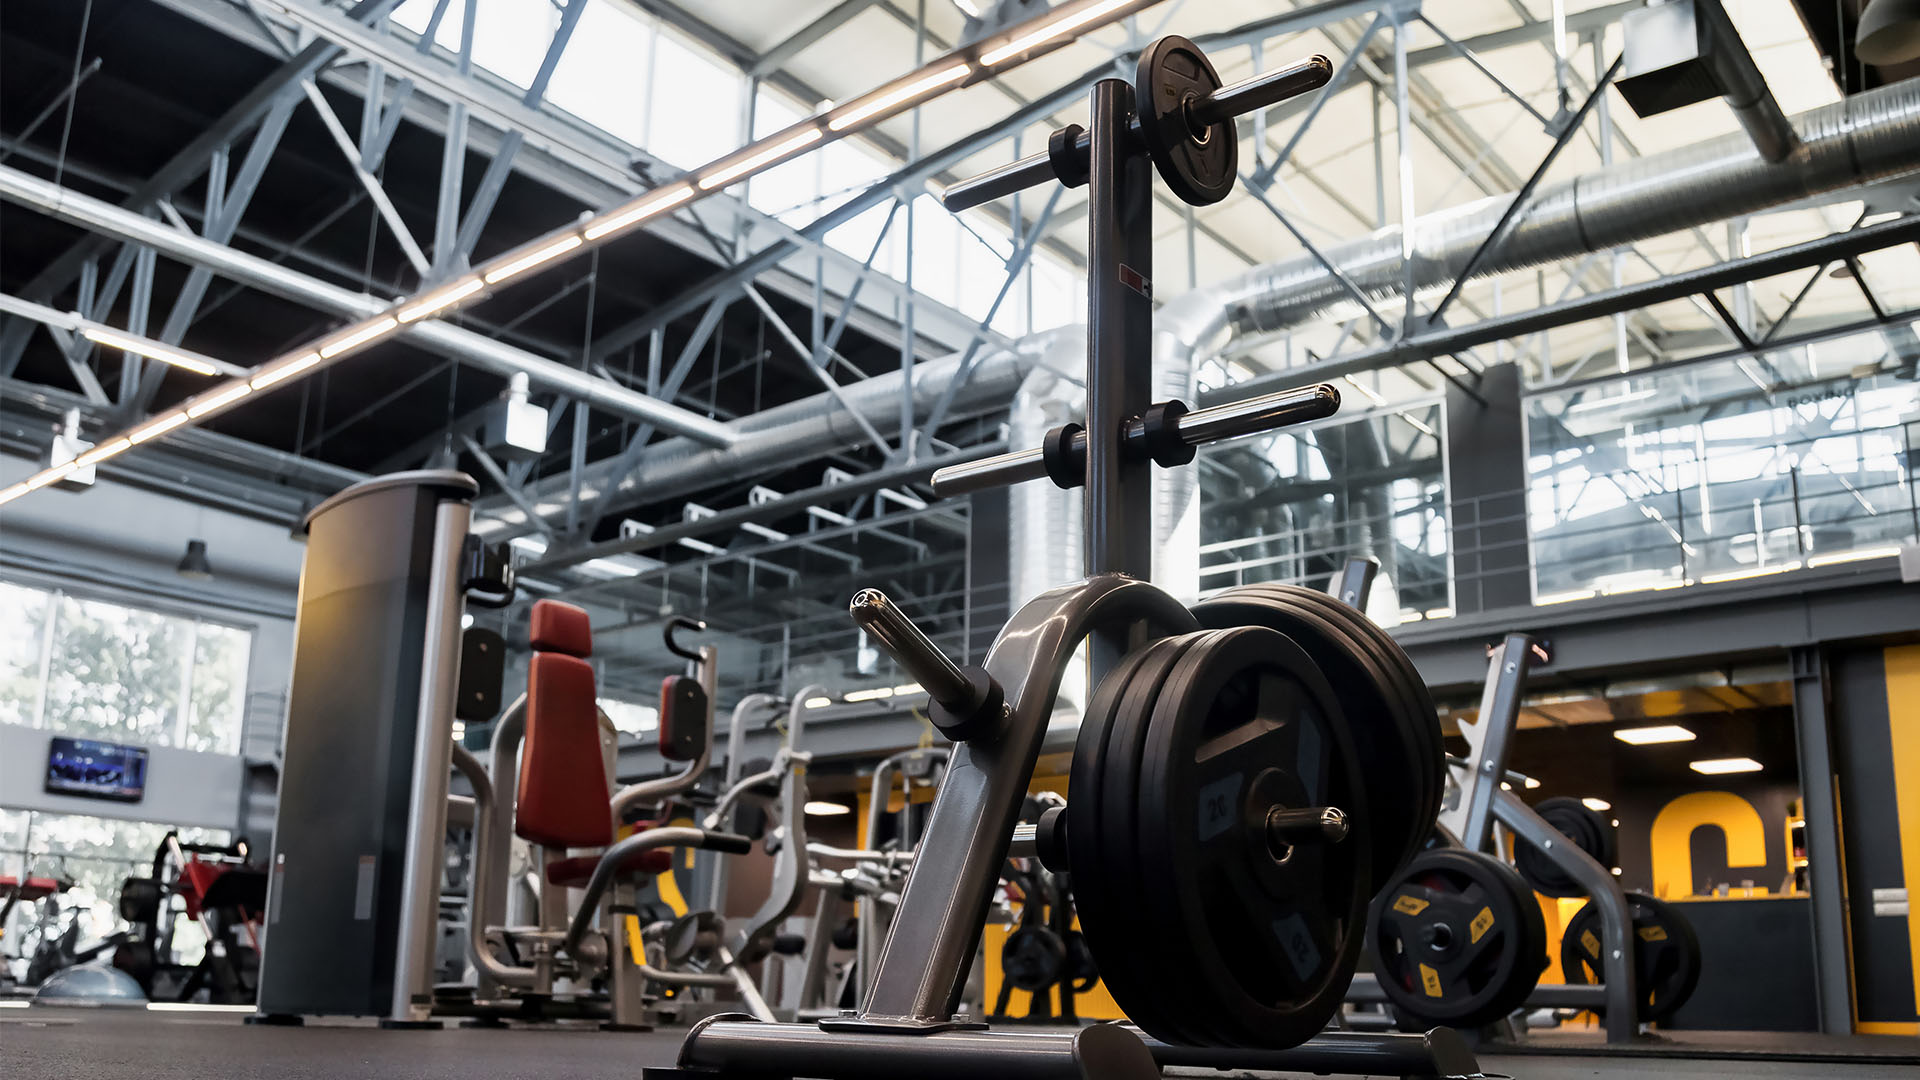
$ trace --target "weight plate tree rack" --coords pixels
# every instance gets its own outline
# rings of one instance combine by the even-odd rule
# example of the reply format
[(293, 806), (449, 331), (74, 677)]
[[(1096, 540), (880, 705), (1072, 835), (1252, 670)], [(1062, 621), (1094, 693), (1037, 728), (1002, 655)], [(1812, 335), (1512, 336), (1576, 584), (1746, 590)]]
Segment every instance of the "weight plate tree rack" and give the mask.
[[(1631, 922), (1627, 897), (1610, 869), (1557, 831), (1517, 795), (1501, 786), (1536, 641), (1529, 634), (1511, 633), (1490, 651), (1488, 674), (1477, 716), (1458, 724), (1471, 749), (1464, 760), (1448, 759), (1448, 766), (1459, 789), (1458, 802), (1439, 813), (1440, 832), (1449, 843), (1476, 852), (1491, 851), (1495, 822), (1554, 862), (1591, 899), (1587, 907), (1597, 912), (1600, 985), (1538, 985), (1527, 998), (1528, 1006), (1589, 1009), (1602, 1013), (1608, 1043), (1634, 1042), (1640, 1037), (1634, 967), (1628, 941)], [(1376, 975), (1365, 972), (1354, 979), (1347, 1000), (1359, 1003), (1388, 1003)]]
[[(1196, 45), (1173, 36), (1146, 48), (1132, 82), (1105, 78), (1092, 87), (1089, 124), (1055, 131), (1045, 152), (949, 189), (944, 203), (955, 212), (1047, 181), (1089, 187), (1087, 421), (1052, 430), (1042, 446), (935, 473), (933, 490), (947, 496), (1039, 479), (1084, 489), (1088, 578), (1041, 593), (1012, 616), (981, 666), (954, 665), (877, 589), (855, 594), (850, 614), (930, 694), (930, 719), (956, 744), (862, 1007), (817, 1025), (757, 1023), (736, 1015), (707, 1018), (688, 1032), (675, 1069), (645, 1071), (654, 1079), (721, 1075), (865, 1080), (899, 1076), (968, 1080), (989, 1072), (1014, 1080), (1147, 1080), (1168, 1066), (1427, 1076), (1478, 1075), (1478, 1065), (1457, 1034), (1391, 1035), (1317, 1031), (1337, 1006), (1357, 956), (1361, 909), (1374, 887), (1368, 807), (1339, 701), (1304, 650), (1266, 648), (1283, 635), (1259, 626), (1205, 632), (1190, 610), (1151, 583), (1151, 467), (1190, 463), (1198, 445), (1332, 415), (1340, 395), (1326, 384), (1193, 412), (1180, 402), (1151, 402), (1153, 171), (1190, 205), (1224, 198), (1237, 175), (1235, 117), (1327, 84), (1332, 65), (1321, 56), (1227, 87)], [(1102, 730), (1100, 780), (1026, 829), (1025, 850), (1055, 872), (1071, 872), (1091, 953), (1139, 1025), (1100, 1024), (1063, 1034), (990, 1030), (957, 1011), (1065, 670), (1085, 640), (1097, 691), (1116, 700)], [(1205, 951), (1202, 968), (1167, 967), (1161, 950), (1137, 957), (1103, 948), (1092, 930), (1119, 926), (1084, 877), (1122, 879), (1127, 863), (1179, 866), (1279, 915), (1259, 946), (1230, 950), (1193, 911), (1210, 901), (1163, 873), (1119, 893), (1155, 910), (1155, 930)], [(1266, 743), (1238, 774), (1210, 772), (1210, 734)], [(1104, 821), (1091, 837), (1069, 825), (1132, 795), (1143, 800), (1129, 821)], [(1139, 670), (1165, 664), (1166, 683), (1123, 677), (1122, 659)], [(1273, 767), (1281, 747), (1295, 754), (1300, 767)], [(1253, 1029), (1298, 1005), (1272, 1033)], [(1146, 997), (1139, 979), (1173, 979)], [(1289, 721), (1277, 737), (1267, 730), (1284, 708)], [(1109, 859), (1131, 841), (1145, 849)], [(1076, 770), (1092, 767), (1076, 746)]]

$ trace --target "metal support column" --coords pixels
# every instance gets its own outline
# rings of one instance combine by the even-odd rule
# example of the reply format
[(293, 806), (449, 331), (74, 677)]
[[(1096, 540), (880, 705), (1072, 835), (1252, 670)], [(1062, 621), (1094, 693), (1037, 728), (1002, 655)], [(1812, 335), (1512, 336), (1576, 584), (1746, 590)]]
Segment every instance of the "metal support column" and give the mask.
[(414, 766), (390, 1012), (383, 1023), (408, 1027), (431, 1022), (432, 985), (445, 840), (454, 711), (457, 690), (463, 605), (461, 600), (460, 561), (471, 520), (471, 505), (463, 500), (445, 500), (437, 508), (415, 734)]
[[(1149, 581), (1152, 572), (1150, 464), (1143, 460), (1129, 461), (1123, 445), (1126, 421), (1143, 414), (1151, 403), (1152, 164), (1133, 150), (1127, 128), (1133, 105), (1133, 89), (1126, 82), (1109, 78), (1094, 85), (1090, 117), (1089, 186), (1087, 456), (1085, 494), (1085, 566), (1089, 574), (1116, 572)], [(1126, 641), (1103, 633), (1092, 640), (1090, 678), (1095, 680), (1126, 651)]]
[(1805, 646), (1790, 650), (1790, 665), (1813, 929), (1814, 987), (1821, 1032), (1833, 1034), (1851, 1034), (1853, 1019), (1852, 983), (1849, 965), (1847, 894), (1839, 822), (1838, 792), (1831, 751), (1829, 709), (1830, 691), (1824, 654), (1818, 646)]

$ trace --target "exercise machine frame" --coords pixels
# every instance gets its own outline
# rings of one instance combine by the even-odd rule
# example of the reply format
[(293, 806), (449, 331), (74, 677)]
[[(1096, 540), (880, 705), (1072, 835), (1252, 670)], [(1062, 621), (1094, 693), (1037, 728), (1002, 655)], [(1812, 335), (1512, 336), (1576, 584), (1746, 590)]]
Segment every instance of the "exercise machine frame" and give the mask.
[[(1602, 1011), (1608, 1043), (1629, 1043), (1641, 1037), (1636, 1005), (1638, 999), (1630, 945), (1631, 913), (1624, 892), (1613, 872), (1548, 824), (1515, 793), (1501, 786), (1509, 773), (1506, 766), (1536, 642), (1529, 634), (1511, 632), (1490, 652), (1487, 676), (1477, 717), (1458, 726), (1471, 747), (1465, 760), (1449, 759), (1449, 768), (1458, 789), (1458, 802), (1441, 810), (1439, 828), (1449, 845), (1495, 854), (1494, 824), (1534, 846), (1560, 866), (1591, 898), (1601, 914), (1602, 984), (1538, 985), (1526, 1000), (1530, 1007), (1593, 1009)], [(1356, 976), (1347, 999), (1360, 1003), (1383, 1003), (1388, 1000), (1371, 972)]]

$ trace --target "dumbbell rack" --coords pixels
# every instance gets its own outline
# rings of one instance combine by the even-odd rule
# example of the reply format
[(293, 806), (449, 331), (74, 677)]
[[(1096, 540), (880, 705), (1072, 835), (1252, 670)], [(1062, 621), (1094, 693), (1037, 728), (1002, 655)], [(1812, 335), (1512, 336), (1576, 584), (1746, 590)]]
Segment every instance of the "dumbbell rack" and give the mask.
[[(1601, 914), (1602, 983), (1598, 985), (1540, 985), (1528, 996), (1528, 1006), (1602, 1010), (1608, 1043), (1628, 1043), (1642, 1038), (1636, 1016), (1638, 996), (1629, 938), (1632, 923), (1629, 905), (1620, 883), (1608, 869), (1541, 818), (1518, 795), (1501, 787), (1536, 641), (1525, 633), (1512, 633), (1490, 651), (1488, 673), (1478, 714), (1459, 726), (1471, 749), (1465, 760), (1448, 763), (1460, 792), (1458, 804), (1442, 810), (1439, 826), (1450, 841), (1475, 852), (1491, 849), (1495, 822), (1540, 850), (1589, 894)], [(1381, 1003), (1387, 1001), (1372, 973), (1356, 975), (1348, 1000)]]
[[(1182, 1068), (1420, 1076), (1477, 1076), (1478, 1064), (1457, 1035), (1444, 1029), (1421, 1036), (1328, 1031), (1286, 1051), (1169, 1046), (1126, 1025), (1102, 1024), (1063, 1033), (990, 1030), (957, 1010), (1064, 673), (1081, 641), (1089, 641), (1094, 681), (1150, 635), (1196, 632), (1199, 623), (1185, 606), (1148, 582), (1151, 572), (1151, 465), (1191, 462), (1196, 445), (1331, 415), (1339, 394), (1324, 384), (1203, 411), (1152, 401), (1152, 175), (1180, 169), (1152, 148), (1131, 83), (1105, 78), (1092, 87), (1089, 125), (1056, 131), (1047, 152), (949, 189), (945, 204), (954, 211), (1050, 180), (1089, 187), (1087, 423), (1056, 428), (1042, 448), (1003, 455), (935, 475), (935, 491), (951, 495), (1049, 476), (1062, 488), (1084, 485), (1086, 580), (1049, 590), (1019, 610), (1000, 634), (983, 668), (956, 666), (877, 590), (864, 590), (853, 599), (853, 618), (929, 692), (931, 719), (956, 744), (863, 1007), (813, 1025), (757, 1023), (739, 1016), (715, 1016), (690, 1029), (675, 1069), (644, 1069), (649, 1080), (710, 1076), (971, 1080), (990, 1073), (1014, 1080), (1145, 1080)], [(1324, 57), (1173, 104), (1191, 123), (1226, 124), (1214, 137), (1232, 138), (1232, 118), (1326, 83), (1331, 68)], [(1161, 39), (1147, 53), (1159, 56), (1165, 45), (1199, 51), (1183, 39)]]

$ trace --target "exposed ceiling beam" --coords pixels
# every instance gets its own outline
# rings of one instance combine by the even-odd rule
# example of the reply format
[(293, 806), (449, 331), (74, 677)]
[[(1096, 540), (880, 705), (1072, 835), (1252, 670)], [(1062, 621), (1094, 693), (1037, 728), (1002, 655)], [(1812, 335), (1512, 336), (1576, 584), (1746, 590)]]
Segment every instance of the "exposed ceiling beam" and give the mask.
[(780, 69), (792, 58), (856, 17), (875, 4), (878, 0), (843, 0), (833, 7), (759, 56), (748, 69), (749, 76), (761, 77)]
[[(124, 209), (5, 166), (0, 166), (0, 198), (129, 243), (145, 244), (166, 255), (270, 293), (350, 319), (362, 319), (386, 311), (392, 301), (346, 289), (270, 261), (167, 226)], [(500, 374), (527, 373), (536, 383), (610, 412), (646, 422), (721, 447), (733, 441), (732, 431), (713, 420), (566, 365), (446, 323), (428, 319), (409, 326), (405, 339), (419, 346)]]

